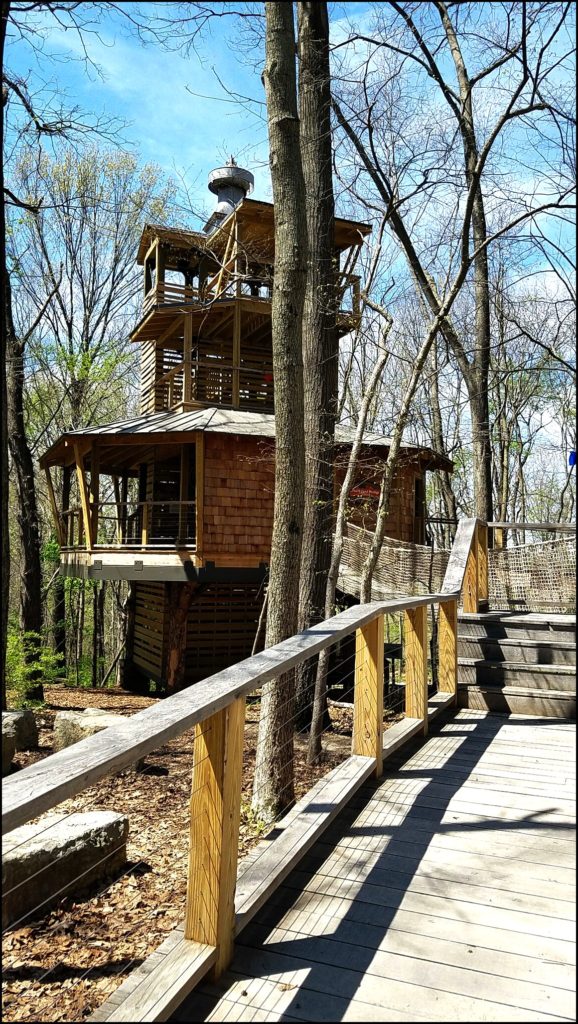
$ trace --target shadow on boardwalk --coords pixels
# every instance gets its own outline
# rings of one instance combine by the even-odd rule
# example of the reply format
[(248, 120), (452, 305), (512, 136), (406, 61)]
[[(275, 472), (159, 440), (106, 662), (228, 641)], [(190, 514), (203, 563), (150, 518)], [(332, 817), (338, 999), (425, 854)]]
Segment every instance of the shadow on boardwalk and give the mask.
[[(557, 917), (567, 904), (549, 895), (563, 892), (557, 882), (550, 886), (558, 838), (568, 838), (574, 827), (559, 811), (560, 801), (569, 802), (562, 785), (542, 786), (538, 735), (545, 734), (544, 758), (564, 755), (545, 738), (560, 721), (541, 719), (526, 720), (462, 713), (420, 746), (387, 763), (384, 779), (366, 785), (238, 940), (234, 963), (218, 985), (203, 984), (183, 1005), (173, 1020), (335, 1021), (348, 1020), (573, 1020), (570, 985), (566, 980), (570, 930)], [(501, 812), (491, 805), (493, 789), (487, 784), (461, 797), (473, 805), (455, 810), (449, 806), (464, 785), (481, 770), (489, 784), (502, 751), (485, 768), (482, 759), (505, 727), (518, 734), (494, 781)], [(546, 853), (531, 853), (528, 881), (511, 894), (499, 874), (518, 855), (539, 835)], [(455, 837), (478, 834), (483, 841), (460, 844)], [(431, 861), (432, 839), (442, 840)], [(515, 764), (516, 752), (526, 760)]]

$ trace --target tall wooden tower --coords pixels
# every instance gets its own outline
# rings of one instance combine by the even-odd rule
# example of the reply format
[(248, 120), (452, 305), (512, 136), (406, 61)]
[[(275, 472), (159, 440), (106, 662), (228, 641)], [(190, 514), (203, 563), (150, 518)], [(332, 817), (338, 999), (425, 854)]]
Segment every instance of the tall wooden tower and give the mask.
[[(217, 206), (202, 232), (146, 225), (136, 257), (144, 272), (143, 313), (130, 338), (141, 350), (141, 414), (138, 418), (65, 434), (43, 455), (61, 552), (61, 570), (65, 575), (97, 579), (123, 579), (132, 581), (124, 677), (126, 685), (145, 686), (151, 679), (168, 692), (196, 681), (249, 655), (254, 641), (270, 552), (273, 512), (275, 427), (271, 329), (271, 293), (275, 261), (272, 204), (248, 198), (254, 177), (231, 162), (209, 174), (209, 188), (217, 195)], [(423, 540), (424, 469), (450, 463), (425, 448), (405, 448), (387, 533), (403, 540)], [(341, 338), (356, 328), (360, 314), (359, 279), (352, 271), (370, 226), (338, 218), (335, 223), (336, 286), (339, 297), (338, 331)], [(389, 440), (373, 435), (367, 439), (352, 500), (352, 519), (371, 525), (371, 496)], [(336, 451), (336, 485), (352, 438), (350, 430), (338, 429)], [(54, 467), (60, 467), (60, 487), (55, 486)]]

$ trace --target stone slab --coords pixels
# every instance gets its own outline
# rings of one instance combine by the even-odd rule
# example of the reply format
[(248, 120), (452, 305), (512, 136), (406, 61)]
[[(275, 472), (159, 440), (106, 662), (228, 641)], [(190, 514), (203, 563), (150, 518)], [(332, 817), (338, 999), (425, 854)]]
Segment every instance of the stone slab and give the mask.
[(79, 895), (96, 882), (116, 873), (126, 863), (126, 844), (128, 833), (128, 816), (109, 811), (98, 811), (87, 813), (75, 813), (64, 818), (57, 814), (46, 815), (36, 823), (24, 825), (5, 836), (3, 842), (2, 873), (2, 928), (19, 923), (33, 916), (42, 916), (65, 895)]
[(111, 726), (122, 724), (127, 720), (122, 716), (99, 709), (89, 708), (81, 712), (75, 711), (59, 711), (55, 716), (53, 738), (53, 751), (57, 752), (87, 737), (97, 733)]

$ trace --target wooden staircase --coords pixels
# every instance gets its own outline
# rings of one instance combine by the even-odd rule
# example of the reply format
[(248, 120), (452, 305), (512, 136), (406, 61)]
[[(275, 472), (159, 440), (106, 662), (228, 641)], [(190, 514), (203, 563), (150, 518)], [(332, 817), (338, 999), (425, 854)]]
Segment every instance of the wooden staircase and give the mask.
[(576, 617), (572, 615), (504, 612), (461, 613), (458, 618), (458, 705), (464, 708), (572, 719), (576, 718)]

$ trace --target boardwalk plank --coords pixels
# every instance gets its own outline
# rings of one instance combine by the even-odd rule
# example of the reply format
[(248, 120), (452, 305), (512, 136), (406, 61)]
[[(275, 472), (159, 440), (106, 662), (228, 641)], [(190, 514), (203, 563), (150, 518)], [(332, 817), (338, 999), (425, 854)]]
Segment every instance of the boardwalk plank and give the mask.
[(217, 987), (204, 983), (173, 1019), (177, 1020), (334, 1021), (574, 1021), (575, 959), (574, 759), (575, 729), (567, 724), (526, 716), (504, 717), (476, 711), (460, 711), (408, 759), (396, 753), (383, 780), (366, 784), (242, 933), (231, 968)]

